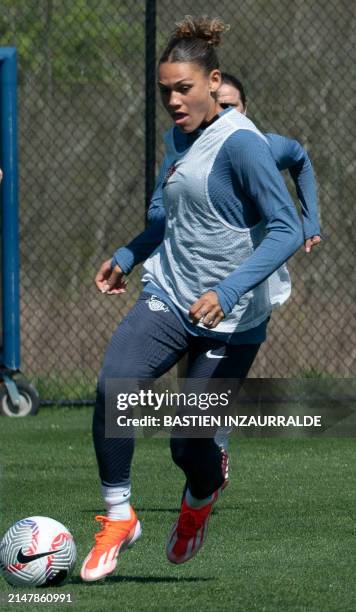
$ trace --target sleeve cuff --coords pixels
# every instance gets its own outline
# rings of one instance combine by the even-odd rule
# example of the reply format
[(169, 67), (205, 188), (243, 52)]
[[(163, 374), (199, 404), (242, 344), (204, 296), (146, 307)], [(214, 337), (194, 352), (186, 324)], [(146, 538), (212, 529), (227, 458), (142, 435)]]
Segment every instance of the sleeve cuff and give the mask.
[(126, 247), (120, 247), (114, 254), (112, 261), (112, 266), (118, 265), (125, 274), (129, 274), (132, 270), (134, 266), (134, 256), (131, 250)]
[(319, 225), (317, 224), (305, 223), (304, 221), (303, 225), (303, 229), (304, 239), (305, 240), (314, 236), (321, 236), (321, 230)]
[(221, 307), (223, 311), (225, 317), (231, 312), (234, 306), (237, 302), (232, 303), (232, 301), (228, 299), (225, 292), (221, 287), (217, 286), (211, 289), (217, 294), (219, 301)]

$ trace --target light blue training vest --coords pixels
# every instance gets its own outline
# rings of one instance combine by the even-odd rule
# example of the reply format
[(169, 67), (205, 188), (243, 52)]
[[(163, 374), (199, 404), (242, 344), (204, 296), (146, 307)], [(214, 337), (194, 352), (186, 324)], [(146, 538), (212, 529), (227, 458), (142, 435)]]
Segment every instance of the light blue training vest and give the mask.
[[(251, 228), (239, 228), (231, 225), (218, 215), (210, 200), (208, 190), (208, 178), (219, 150), (229, 136), (240, 129), (253, 131), (265, 141), (264, 136), (248, 118), (236, 111), (224, 114), (207, 128), (188, 150), (180, 153), (174, 147), (173, 128), (165, 134), (166, 151), (165, 162), (170, 166), (163, 191), (163, 203), (166, 209), (166, 226), (164, 240), (144, 264), (143, 283), (152, 282), (163, 290), (187, 320), (189, 308), (199, 297), (233, 272), (251, 255), (266, 235), (265, 225), (263, 221)], [(243, 295), (229, 315), (214, 328), (214, 332), (230, 333), (248, 330), (257, 326), (268, 317), (272, 309), (287, 301), (291, 291), (291, 283), (287, 268), (284, 264), (265, 281)]]

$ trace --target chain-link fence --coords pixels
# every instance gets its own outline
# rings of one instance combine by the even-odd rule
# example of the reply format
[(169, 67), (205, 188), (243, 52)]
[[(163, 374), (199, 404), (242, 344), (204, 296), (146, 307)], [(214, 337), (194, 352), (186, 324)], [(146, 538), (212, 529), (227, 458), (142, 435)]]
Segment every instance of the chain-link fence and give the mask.
[[(81, 398), (93, 395), (95, 380), (106, 344), (116, 324), (133, 303), (140, 289), (139, 270), (131, 275), (126, 295), (111, 298), (97, 294), (92, 281), (99, 265), (144, 228), (145, 187), (145, 128), (151, 124), (145, 118), (145, 3), (141, 1), (87, 0), (3, 0), (0, 18), (1, 44), (16, 46), (19, 54), (19, 138), (21, 222), (22, 370), (35, 380), (43, 398)], [(355, 375), (356, 353), (355, 157), (355, 84), (352, 73), (355, 6), (346, 0), (321, 1), (249, 0), (239, 3), (202, 0), (173, 2), (157, 1), (157, 51), (161, 50), (175, 22), (186, 14), (219, 16), (232, 26), (220, 50), (221, 67), (240, 78), (247, 89), (249, 117), (263, 130), (297, 138), (308, 150), (317, 175), (324, 243), (308, 256), (301, 251), (289, 262), (294, 288), (292, 299), (271, 319), (269, 340), (261, 350), (251, 375), (270, 377), (321, 375), (351, 377)], [(162, 158), (162, 133), (170, 122), (157, 105), (157, 160)], [(154, 2), (146, 4), (153, 11)]]

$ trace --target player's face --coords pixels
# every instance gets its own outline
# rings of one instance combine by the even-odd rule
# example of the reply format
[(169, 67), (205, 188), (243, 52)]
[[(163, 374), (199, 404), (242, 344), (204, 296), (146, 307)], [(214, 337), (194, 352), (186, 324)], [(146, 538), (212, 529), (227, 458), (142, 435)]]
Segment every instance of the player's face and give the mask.
[(241, 95), (240, 91), (233, 86), (229, 84), (222, 84), (217, 93), (217, 99), (220, 104), (233, 106), (241, 113), (246, 114), (246, 108), (242, 102)]
[(159, 67), (158, 82), (163, 105), (181, 131), (189, 133), (195, 130), (204, 121), (210, 121), (221, 109), (214, 96), (221, 83), (220, 70), (213, 70), (208, 76), (198, 64), (185, 62), (163, 62)]

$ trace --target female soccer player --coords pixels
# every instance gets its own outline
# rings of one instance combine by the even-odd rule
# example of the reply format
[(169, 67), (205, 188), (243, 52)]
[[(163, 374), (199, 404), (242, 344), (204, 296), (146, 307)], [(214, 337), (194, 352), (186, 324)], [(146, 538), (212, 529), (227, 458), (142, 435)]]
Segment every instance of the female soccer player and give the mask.
[[(221, 83), (218, 59), (214, 48), (226, 27), (220, 20), (186, 18), (175, 30), (159, 62), (159, 86), (163, 103), (174, 124), (175, 153), (171, 155), (171, 139), (167, 139), (167, 156), (173, 159), (162, 184), (167, 217), (153, 224), (129, 244), (117, 250), (112, 259), (103, 263), (96, 277), (97, 288), (104, 293), (119, 293), (125, 290), (124, 277), (137, 264), (144, 261), (144, 290), (137, 302), (115, 331), (107, 349), (98, 382), (93, 425), (94, 442), (107, 514), (96, 518), (104, 525), (84, 563), (80, 574), (85, 581), (92, 581), (104, 577), (115, 569), (119, 551), (133, 544), (140, 535), (140, 524), (130, 503), (130, 466), (134, 448), (133, 438), (105, 438), (105, 381), (109, 378), (156, 378), (168, 371), (184, 354), (188, 354), (188, 378), (245, 378), (266, 335), (267, 322), (272, 308), (284, 302), (290, 295), (290, 279), (284, 263), (303, 243), (302, 228), (293, 204), (272, 156), (265, 138), (248, 118), (232, 109), (222, 109), (215, 96)], [(171, 437), (172, 460), (183, 470), (188, 485), (179, 514), (167, 542), (167, 558), (174, 563), (183, 563), (193, 557), (203, 544), (209, 517), (223, 485), (220, 451), (213, 438), (187, 438)]]

